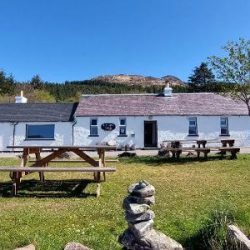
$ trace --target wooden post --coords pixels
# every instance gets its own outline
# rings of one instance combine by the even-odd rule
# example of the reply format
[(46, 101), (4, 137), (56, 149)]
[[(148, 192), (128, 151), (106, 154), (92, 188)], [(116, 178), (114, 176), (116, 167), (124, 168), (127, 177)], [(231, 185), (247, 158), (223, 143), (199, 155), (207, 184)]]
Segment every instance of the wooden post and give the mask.
[[(98, 149), (99, 161), (99, 167), (105, 167), (105, 149)], [(103, 173), (103, 178), (105, 182), (106, 180), (106, 176), (104, 171)], [(101, 173), (98, 174), (101, 176)]]
[(25, 167), (27, 163), (29, 154), (29, 149), (28, 148), (24, 148), (23, 151), (22, 157), (21, 160), (20, 167)]
[(200, 151), (197, 151), (197, 157), (199, 160), (200, 156)]
[(18, 190), (20, 183), (21, 176), (21, 172), (12, 172), (12, 195), (15, 196), (17, 195)]
[[(38, 162), (42, 159), (41, 158), (40, 150), (38, 150), (35, 152), (36, 160), (36, 165), (38, 165), (37, 162)], [(39, 178), (41, 182), (44, 182), (45, 181), (44, 172), (39, 172)], [(47, 164), (43, 165), (46, 166), (46, 165)]]
[(99, 183), (97, 183), (96, 196), (97, 197), (101, 196), (100, 195), (101, 189), (101, 184)]

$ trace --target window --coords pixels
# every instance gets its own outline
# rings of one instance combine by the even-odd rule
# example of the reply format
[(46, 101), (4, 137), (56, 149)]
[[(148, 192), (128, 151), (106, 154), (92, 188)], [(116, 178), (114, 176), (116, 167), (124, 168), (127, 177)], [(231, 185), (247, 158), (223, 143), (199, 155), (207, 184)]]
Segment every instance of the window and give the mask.
[(189, 135), (193, 136), (191, 135), (198, 135), (197, 122), (197, 118), (195, 117), (190, 117), (189, 120), (189, 133), (188, 131)]
[(26, 139), (46, 139), (54, 139), (54, 135), (55, 125), (53, 124), (48, 124), (44, 125), (26, 125)]
[(127, 136), (126, 131), (126, 118), (120, 118), (119, 129), (119, 136)]
[(96, 118), (92, 118), (90, 121), (90, 136), (98, 136), (98, 120)]
[(221, 131), (221, 135), (229, 135), (228, 122), (228, 118), (226, 117), (221, 117), (220, 120)]

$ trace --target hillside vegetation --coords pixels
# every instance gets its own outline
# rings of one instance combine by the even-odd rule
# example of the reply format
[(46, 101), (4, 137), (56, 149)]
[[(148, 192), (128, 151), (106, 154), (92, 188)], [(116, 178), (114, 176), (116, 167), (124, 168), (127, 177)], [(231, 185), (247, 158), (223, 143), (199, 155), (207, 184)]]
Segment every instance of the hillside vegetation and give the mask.
[(66, 81), (63, 83), (44, 82), (38, 75), (33, 77), (30, 82), (17, 82), (12, 76), (8, 76), (2, 71), (0, 71), (0, 102), (15, 102), (15, 95), (20, 95), (20, 91), (23, 90), (25, 97), (27, 97), (29, 102), (77, 102), (82, 94), (105, 94), (142, 93), (161, 93), (168, 82), (172, 87), (174, 92), (192, 92), (203, 91), (223, 92), (231, 89), (232, 84), (218, 83), (217, 82), (204, 84), (198, 88), (192, 88), (192, 85), (185, 84), (179, 79), (173, 76), (168, 76), (161, 78), (134, 76), (123, 75), (107, 76), (103, 76), (91, 79), (92, 80), (74, 81)]

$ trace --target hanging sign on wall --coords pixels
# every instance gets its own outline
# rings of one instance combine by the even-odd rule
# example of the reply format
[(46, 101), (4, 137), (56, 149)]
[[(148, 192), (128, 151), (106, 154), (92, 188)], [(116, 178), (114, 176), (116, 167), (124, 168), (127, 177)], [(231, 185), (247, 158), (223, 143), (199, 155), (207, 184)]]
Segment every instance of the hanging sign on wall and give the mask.
[(114, 125), (116, 124), (110, 123), (103, 123), (101, 126), (101, 128), (105, 131), (110, 131), (114, 130), (116, 126)]

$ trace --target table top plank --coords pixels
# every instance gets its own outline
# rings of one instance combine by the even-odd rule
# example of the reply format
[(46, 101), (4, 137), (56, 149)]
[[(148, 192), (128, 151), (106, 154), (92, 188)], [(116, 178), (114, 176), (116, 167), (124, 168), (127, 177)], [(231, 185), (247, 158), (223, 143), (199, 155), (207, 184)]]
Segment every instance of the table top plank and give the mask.
[(84, 146), (66, 145), (61, 145), (63, 146), (57, 145), (50, 146), (42, 145), (17, 145), (15, 146), (7, 146), (7, 148), (14, 149), (28, 149), (26, 148), (35, 149), (39, 148), (42, 149), (70, 149), (68, 150), (75, 149), (79, 149), (84, 151), (101, 149), (108, 150), (115, 150), (118, 148), (114, 146), (99, 145), (93, 146)]
[(16, 167), (12, 166), (8, 167), (4, 166), (0, 166), (0, 171), (7, 172), (115, 172), (116, 170), (116, 168), (112, 167), (64, 167), (60, 168), (50, 167)]

